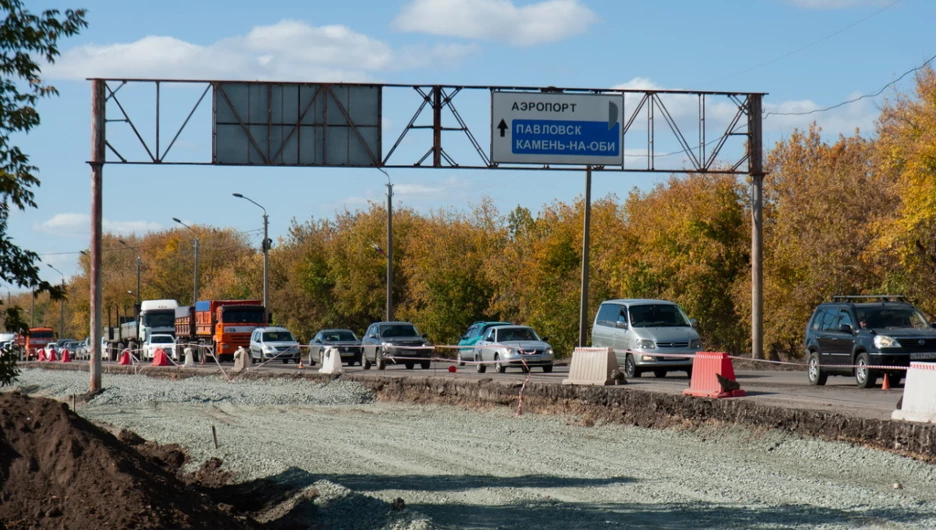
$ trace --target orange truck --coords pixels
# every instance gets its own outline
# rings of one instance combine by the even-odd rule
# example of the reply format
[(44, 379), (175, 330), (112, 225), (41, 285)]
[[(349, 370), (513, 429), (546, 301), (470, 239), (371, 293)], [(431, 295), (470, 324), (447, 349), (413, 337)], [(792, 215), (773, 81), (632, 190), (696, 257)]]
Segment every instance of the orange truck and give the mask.
[(238, 346), (249, 348), (250, 337), (254, 329), (265, 326), (268, 320), (266, 310), (260, 300), (206, 300), (196, 302), (194, 306), (176, 308), (175, 326), (177, 343), (182, 344), (188, 343), (197, 345), (197, 353), (200, 358), (207, 354), (210, 346), (217, 353), (219, 361), (231, 361)]
[(29, 335), (25, 337), (25, 344), (26, 359), (38, 358), (38, 350), (43, 348), (56, 341), (54, 330), (48, 327), (42, 327), (38, 328), (30, 328)]

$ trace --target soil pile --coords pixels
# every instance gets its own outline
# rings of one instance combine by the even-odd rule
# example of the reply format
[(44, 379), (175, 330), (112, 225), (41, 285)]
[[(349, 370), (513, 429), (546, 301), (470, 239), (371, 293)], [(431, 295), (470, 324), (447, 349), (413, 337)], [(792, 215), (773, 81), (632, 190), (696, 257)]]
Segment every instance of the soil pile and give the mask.
[(163, 529), (168, 528), (255, 529), (261, 527), (254, 520), (234, 512), (230, 505), (216, 505), (211, 498), (198, 488), (179, 480), (174, 473), (184, 462), (185, 454), (174, 448), (163, 448), (158, 455), (148, 457), (70, 411), (67, 405), (50, 399), (28, 397), (18, 393), (2, 393), (0, 397), (0, 529), (44, 529), (97, 530), (109, 528)]

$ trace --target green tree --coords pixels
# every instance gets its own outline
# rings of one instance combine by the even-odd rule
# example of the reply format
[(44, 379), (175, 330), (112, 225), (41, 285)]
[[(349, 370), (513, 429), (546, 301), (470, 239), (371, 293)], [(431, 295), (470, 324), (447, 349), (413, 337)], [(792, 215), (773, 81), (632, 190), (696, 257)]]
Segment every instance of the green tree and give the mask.
[[(87, 25), (84, 10), (67, 10), (64, 16), (57, 10), (46, 10), (37, 16), (26, 9), (20, 0), (0, 0), (0, 12), (5, 16), (0, 29), (0, 158), (0, 280), (15, 286), (41, 292), (48, 292), (58, 299), (64, 296), (64, 291), (39, 279), (39, 258), (36, 253), (20, 247), (6, 234), (11, 206), (22, 210), (35, 207), (33, 188), (39, 186), (38, 168), (30, 162), (29, 156), (13, 143), (12, 136), (28, 132), (40, 124), (40, 117), (36, 107), (41, 98), (57, 95), (56, 89), (42, 80), (39, 59), (52, 63), (59, 54), (58, 43), (61, 38), (75, 35)], [(23, 331), (27, 329), (18, 306), (5, 308), (5, 326), (8, 330)], [(0, 385), (9, 384), (17, 374), (13, 357), (0, 361)]]

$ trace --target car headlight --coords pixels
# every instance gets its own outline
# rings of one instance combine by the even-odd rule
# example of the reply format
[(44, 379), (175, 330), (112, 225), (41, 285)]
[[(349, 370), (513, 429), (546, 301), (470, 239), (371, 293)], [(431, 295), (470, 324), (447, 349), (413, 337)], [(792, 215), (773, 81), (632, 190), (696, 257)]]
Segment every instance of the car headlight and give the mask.
[(655, 349), (655, 345), (653, 340), (643, 339), (637, 340), (637, 347), (640, 349)]
[(885, 335), (876, 335), (874, 338), (874, 345), (878, 348), (897, 348), (902, 347), (898, 340), (892, 337)]
[(266, 345), (265, 344), (262, 348), (262, 351), (265, 353), (275, 353), (276, 351), (274, 347)]
[(690, 348), (701, 348), (701, 340), (699, 339), (695, 339), (690, 342)]
[(548, 355), (553, 355), (553, 350), (552, 348), (548, 348), (546, 349), (545, 349), (544, 353)]
[(383, 342), (385, 343), (381, 343), (381, 349), (383, 352), (387, 352), (388, 351), (392, 348), (392, 344), (391, 343)]
[(512, 348), (506, 348), (505, 353), (507, 355), (513, 355), (517, 352)]

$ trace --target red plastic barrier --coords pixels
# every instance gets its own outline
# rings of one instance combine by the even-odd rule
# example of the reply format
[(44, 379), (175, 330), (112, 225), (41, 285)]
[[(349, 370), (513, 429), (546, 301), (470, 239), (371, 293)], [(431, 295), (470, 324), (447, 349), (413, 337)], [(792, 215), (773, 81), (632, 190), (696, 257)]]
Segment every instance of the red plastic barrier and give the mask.
[[(684, 390), (683, 394), (699, 397), (719, 398), (732, 397), (742, 397), (748, 395), (736, 383), (732, 362), (727, 353), (719, 353), (701, 352), (696, 354), (693, 363), (693, 371), (689, 389)], [(724, 380), (720, 382), (718, 376)]]
[(124, 349), (122, 352), (119, 359), (119, 365), (130, 365), (131, 363), (130, 353), (129, 350)]
[(169, 366), (171, 365), (163, 348), (160, 348), (155, 351), (153, 359), (151, 366)]
[(69, 350), (63, 348), (61, 362), (66, 363), (72, 362), (71, 361), (70, 354)]
[(47, 360), (48, 361), (50, 362), (57, 361), (56, 351), (54, 349), (50, 349), (48, 353)]
[(45, 349), (43, 348), (42, 348), (37, 350), (38, 357), (37, 358), (37, 362), (42, 362), (46, 361)]

